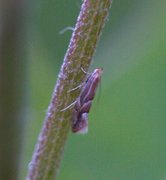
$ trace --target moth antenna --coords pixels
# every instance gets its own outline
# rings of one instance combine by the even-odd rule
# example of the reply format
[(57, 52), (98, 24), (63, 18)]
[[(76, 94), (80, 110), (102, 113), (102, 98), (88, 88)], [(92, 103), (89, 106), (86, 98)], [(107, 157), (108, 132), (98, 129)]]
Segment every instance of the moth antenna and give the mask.
[(69, 30), (74, 31), (74, 28), (70, 26), (69, 26), (65, 28), (60, 31), (59, 30), (59, 34), (63, 34), (67, 31)]
[(86, 72), (81, 66), (81, 70), (86, 74), (90, 75), (92, 73)]
[(81, 83), (81, 84), (72, 89), (67, 91), (67, 92), (71, 92), (76, 90), (77, 89), (81, 88), (83, 85), (83, 83)]
[(66, 107), (64, 109), (60, 110), (62, 112), (70, 108), (75, 105), (75, 104), (77, 101), (76, 99), (75, 101)]

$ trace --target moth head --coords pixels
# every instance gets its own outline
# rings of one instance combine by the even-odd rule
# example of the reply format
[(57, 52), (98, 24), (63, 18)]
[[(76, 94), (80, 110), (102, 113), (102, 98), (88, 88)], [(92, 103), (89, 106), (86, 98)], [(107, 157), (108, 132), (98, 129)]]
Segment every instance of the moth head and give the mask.
[(81, 114), (81, 115), (77, 121), (72, 127), (72, 131), (73, 133), (82, 134), (86, 134), (88, 131), (88, 114), (86, 113), (85, 113)]

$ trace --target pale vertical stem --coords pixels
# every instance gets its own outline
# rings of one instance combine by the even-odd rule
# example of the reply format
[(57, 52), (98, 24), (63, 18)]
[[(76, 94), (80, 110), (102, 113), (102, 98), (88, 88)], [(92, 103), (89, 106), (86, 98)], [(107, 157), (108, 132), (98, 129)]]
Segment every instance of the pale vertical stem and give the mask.
[(56, 176), (60, 165), (60, 162), (67, 137), (70, 128), (70, 124), (72, 113), (73, 112), (69, 109), (65, 111), (61, 111), (76, 99), (78, 95), (79, 91), (73, 91), (72, 93), (68, 93), (68, 91), (81, 84), (85, 78), (85, 74), (82, 72), (81, 67), (85, 70), (87, 70), (92, 60), (93, 55), (95, 51), (97, 42), (101, 33), (103, 27), (108, 15), (111, 2), (110, 0), (84, 0), (81, 9), (80, 13), (78, 17), (76, 25), (72, 35), (68, 49), (64, 58), (64, 61), (59, 74), (58, 78), (46, 116), (43, 127), (39, 136), (38, 140), (33, 156), (31, 163), (29, 165), (29, 170), (28, 174), (27, 179), (35, 180), (38, 179), (42, 180), (47, 179), (51, 179)]

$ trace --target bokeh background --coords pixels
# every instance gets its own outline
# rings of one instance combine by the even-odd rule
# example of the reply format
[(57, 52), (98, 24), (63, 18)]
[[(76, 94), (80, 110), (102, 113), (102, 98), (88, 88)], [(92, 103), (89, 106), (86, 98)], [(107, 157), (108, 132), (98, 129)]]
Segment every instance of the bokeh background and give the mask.
[[(70, 133), (65, 149), (58, 180), (108, 180), (166, 180), (166, 8), (166, 2), (162, 0), (157, 1), (153, 0), (125, 0), (114, 0), (111, 8), (109, 17), (99, 42), (91, 69), (92, 70), (97, 67), (103, 67), (104, 71), (101, 84), (101, 88), (98, 92), (89, 115), (89, 133), (83, 136)], [(33, 1), (28, 3), (27, 20), (26, 24), (28, 37), (26, 41), (27, 47), (27, 52), (26, 57), (27, 61), (26, 102), (26, 111), (24, 119), (24, 130), (22, 136), (22, 144), (21, 157), (19, 171), (19, 179), (25, 179), (27, 172), (27, 166), (31, 159), (35, 144), (40, 131), (61, 64), (69, 42), (72, 32), (68, 31), (63, 34), (58, 33), (63, 29), (69, 26), (74, 27), (80, 8), (82, 1), (78, 0), (70, 1), (53, 0), (47, 1), (43, 0)]]

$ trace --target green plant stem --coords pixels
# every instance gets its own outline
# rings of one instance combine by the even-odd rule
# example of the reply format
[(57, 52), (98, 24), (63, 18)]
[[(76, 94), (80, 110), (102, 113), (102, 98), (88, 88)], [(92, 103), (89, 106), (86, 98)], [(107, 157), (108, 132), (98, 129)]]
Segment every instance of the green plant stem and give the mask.
[(25, 43), (26, 37), (25, 25), (26, 17), (26, 10), (25, 1), (17, 1), (17, 2), (2, 0), (0, 3), (0, 179), (14, 180), (18, 179), (18, 169), (20, 158), (23, 124), (26, 116), (24, 107), (25, 103), (25, 91), (27, 82), (25, 81), (26, 77), (26, 47)]
[(40, 179), (41, 180), (47, 179), (52, 179), (56, 176), (59, 169), (61, 159), (64, 147), (68, 134), (70, 128), (70, 124), (72, 116), (72, 110), (70, 109), (63, 111), (61, 110), (69, 105), (78, 97), (79, 91), (74, 91), (69, 93), (70, 90), (78, 86), (84, 81), (85, 75), (81, 69), (82, 67), (86, 72), (92, 60), (100, 34), (108, 15), (111, 2), (110, 0), (84, 0), (80, 13), (78, 17), (76, 25), (72, 35), (68, 49), (64, 58), (64, 61), (59, 74), (58, 78), (57, 83), (53, 92), (52, 98), (50, 103), (48, 109), (42, 130), (41, 130), (31, 163), (29, 165), (29, 170), (28, 174), (27, 179), (34, 180)]

